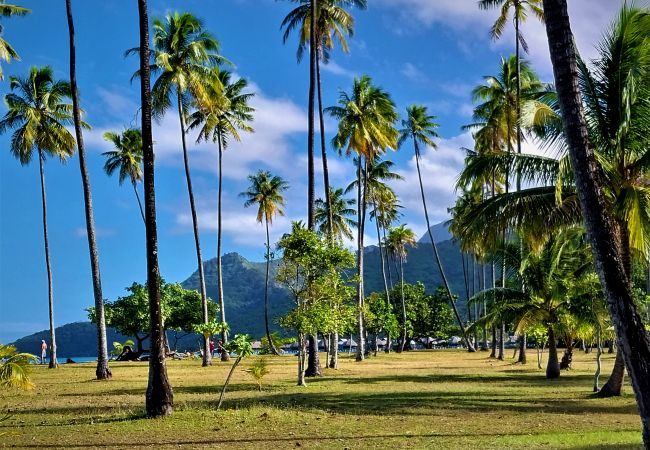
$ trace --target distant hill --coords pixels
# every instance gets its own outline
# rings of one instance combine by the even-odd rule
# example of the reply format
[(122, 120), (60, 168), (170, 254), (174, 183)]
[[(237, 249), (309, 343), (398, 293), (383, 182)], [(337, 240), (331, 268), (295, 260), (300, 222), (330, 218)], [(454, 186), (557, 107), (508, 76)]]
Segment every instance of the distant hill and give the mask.
[[(432, 233), (435, 241), (437, 243), (443, 242), (452, 239), (452, 236), (446, 223), (447, 222), (442, 222), (429, 227)], [(430, 243), (430, 239), (428, 233), (425, 232), (423, 236), (419, 239), (418, 244)]]
[[(226, 319), (231, 327), (231, 333), (247, 333), (257, 339), (265, 334), (263, 302), (264, 296), (265, 262), (250, 262), (238, 253), (228, 253), (222, 257), (224, 294), (226, 309)], [(462, 317), (466, 317), (463, 273), (460, 250), (457, 243), (445, 238), (449, 236), (448, 228), (443, 222), (432, 227), (446, 275), (453, 292), (459, 296), (458, 307)], [(429, 242), (428, 234), (424, 234), (416, 247), (409, 249), (405, 269), (405, 280), (410, 283), (423, 282), (428, 292), (434, 291), (442, 282)], [(87, 322), (77, 322), (57, 328), (57, 343), (61, 357), (92, 355), (96, 354), (96, 326)], [(365, 272), (364, 277), (366, 293), (383, 292), (383, 284), (378, 247), (371, 245), (365, 248)], [(292, 308), (293, 302), (288, 292), (273, 280), (269, 292), (271, 327), (273, 331), (282, 331), (276, 320)], [(216, 258), (204, 262), (207, 293), (213, 300), (217, 300)], [(17, 340), (16, 345), (21, 351), (38, 352), (41, 338), (49, 341), (47, 330)], [(181, 350), (197, 348), (196, 336), (188, 335), (178, 340), (177, 348)], [(198, 271), (181, 283), (187, 289), (198, 289)], [(121, 335), (114, 330), (108, 329), (109, 349), (114, 341), (123, 341), (128, 338)], [(390, 273), (393, 283), (398, 281), (397, 267), (391, 264)], [(275, 279), (278, 261), (271, 261), (271, 280)], [(170, 332), (170, 344), (174, 347), (174, 334)]]

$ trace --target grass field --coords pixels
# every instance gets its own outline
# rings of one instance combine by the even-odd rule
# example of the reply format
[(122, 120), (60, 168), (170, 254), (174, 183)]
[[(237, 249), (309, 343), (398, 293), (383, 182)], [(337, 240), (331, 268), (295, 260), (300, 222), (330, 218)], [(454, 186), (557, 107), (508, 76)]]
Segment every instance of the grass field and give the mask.
[[(26, 448), (145, 448), (191, 448), (276, 449), (298, 448), (319, 449), (386, 449), (527, 448), (620, 449), (641, 447), (640, 424), (630, 386), (626, 384), (623, 398), (597, 399), (591, 393), (595, 354), (575, 354), (574, 369), (555, 381), (545, 381), (543, 371), (537, 370), (534, 352), (530, 353), (527, 367), (488, 359), (485, 353), (470, 354), (460, 351), (430, 351), (379, 356), (358, 364), (344, 354), (339, 371), (327, 370), (322, 378), (310, 380), (307, 387), (295, 387), (296, 357), (268, 358), (271, 373), (267, 375), (262, 393), (248, 374), (238, 368), (221, 411), (214, 410), (219, 391), (230, 365), (218, 362), (211, 368), (200, 368), (200, 361), (168, 361), (168, 372), (174, 388), (175, 410), (171, 417), (154, 420), (143, 418), (147, 363), (112, 363), (113, 381), (107, 382), (94, 381), (94, 364), (64, 365), (56, 371), (37, 366), (32, 375), (37, 386), (32, 392), (0, 391), (0, 408), (12, 416), (0, 425), (0, 432), (11, 432), (0, 438), (0, 446)], [(613, 364), (612, 355), (605, 355), (604, 382)], [(245, 370), (253, 358), (241, 364)]]

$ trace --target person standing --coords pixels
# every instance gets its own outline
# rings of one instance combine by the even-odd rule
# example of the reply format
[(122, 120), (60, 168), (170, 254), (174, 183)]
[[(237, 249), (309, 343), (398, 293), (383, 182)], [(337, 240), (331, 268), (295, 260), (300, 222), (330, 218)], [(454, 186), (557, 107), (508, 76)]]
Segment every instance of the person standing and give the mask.
[(47, 351), (47, 344), (45, 340), (42, 340), (41, 343), (41, 364), (45, 364), (45, 362)]

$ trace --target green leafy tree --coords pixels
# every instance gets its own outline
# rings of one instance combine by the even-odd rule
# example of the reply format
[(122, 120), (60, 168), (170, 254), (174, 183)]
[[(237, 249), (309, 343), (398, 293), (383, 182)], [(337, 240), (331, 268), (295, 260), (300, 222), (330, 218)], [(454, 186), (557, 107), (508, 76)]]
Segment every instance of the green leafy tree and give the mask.
[[(329, 234), (329, 222), (331, 216), (331, 235), (340, 243), (345, 238), (351, 240), (353, 239), (352, 228), (357, 227), (357, 222), (352, 218), (357, 214), (353, 207), (357, 202), (353, 199), (344, 198), (345, 194), (343, 188), (334, 188), (330, 187), (329, 202), (320, 198), (316, 200), (316, 206), (315, 219), (320, 233), (327, 235)], [(328, 205), (331, 205), (331, 212)]]
[(142, 160), (143, 156), (142, 149), (142, 134), (140, 130), (136, 128), (128, 128), (121, 133), (111, 132), (105, 132), (103, 136), (105, 140), (112, 143), (116, 149), (102, 153), (107, 159), (104, 166), (105, 173), (110, 176), (117, 171), (119, 174), (118, 178), (120, 186), (127, 178), (131, 182), (138, 204), (143, 221), (145, 223), (145, 217), (137, 186), (138, 182), (142, 180)]
[(216, 409), (219, 410), (222, 404), (227, 387), (229, 385), (232, 375), (237, 367), (243, 359), (253, 354), (252, 341), (248, 335), (242, 334), (238, 334), (226, 345), (226, 350), (229, 352), (235, 353), (237, 356), (230, 370), (220, 394), (219, 400)]
[(7, 112), (0, 122), (0, 135), (13, 130), (10, 147), (11, 154), (23, 165), (28, 165), (36, 154), (39, 163), (42, 209), (43, 232), (46, 268), (48, 281), (48, 298), (51, 354), (49, 367), (54, 368), (58, 366), (53, 310), (53, 286), (48, 233), (44, 163), (47, 156), (56, 157), (63, 162), (75, 153), (75, 140), (66, 127), (72, 125), (72, 106), (64, 101), (72, 95), (69, 83), (55, 80), (52, 69), (48, 67), (39, 68), (32, 67), (27, 78), (10, 77), (10, 92), (4, 96)]
[(254, 361), (250, 368), (245, 371), (254, 379), (258, 386), (258, 389), (261, 393), (262, 389), (262, 382), (264, 377), (270, 373), (267, 362), (265, 358), (259, 358)]
[(265, 290), (264, 299), (266, 336), (271, 346), (271, 350), (275, 355), (279, 354), (278, 350), (273, 346), (270, 337), (270, 332), (268, 316), (268, 291), (271, 255), (269, 227), (272, 223), (275, 216), (284, 216), (283, 206), (286, 204), (282, 193), (288, 189), (288, 183), (278, 176), (273, 176), (270, 172), (260, 170), (257, 174), (249, 176), (250, 185), (247, 191), (241, 193), (240, 195), (246, 199), (244, 204), (246, 208), (257, 204), (258, 208), (256, 219), (258, 223), (264, 222), (266, 233), (266, 261)]

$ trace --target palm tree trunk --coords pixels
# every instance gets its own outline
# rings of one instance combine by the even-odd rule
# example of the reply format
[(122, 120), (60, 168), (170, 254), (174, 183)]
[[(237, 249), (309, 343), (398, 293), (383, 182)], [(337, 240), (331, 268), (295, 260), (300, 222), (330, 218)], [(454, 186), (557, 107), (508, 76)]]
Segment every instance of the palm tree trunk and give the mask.
[[(482, 338), (481, 351), (487, 351), (488, 349), (487, 336), (487, 329), (485, 325), (482, 328)], [(486, 305), (486, 301), (484, 297), (482, 305), (482, 316), (485, 317), (487, 313)], [(485, 264), (483, 267), (484, 271), (483, 273), (484, 285), (485, 287), (486, 281)]]
[(305, 373), (305, 377), (317, 377), (322, 376), (322, 371), (320, 365), (320, 361), (318, 343), (318, 333), (307, 335), (307, 339), (309, 351), (307, 366)]
[(378, 242), (378, 247), (380, 255), (380, 259), (382, 275), (387, 303), (388, 306), (390, 306), (390, 297), (388, 285), (387, 278), (384, 255), (381, 242), (381, 237), (376, 204), (374, 206), (374, 214), (377, 232)]
[(506, 338), (505, 324), (502, 320), (501, 323), (499, 331), (499, 342), (498, 359), (502, 361), (505, 359), (505, 336)]
[(269, 325), (268, 298), (269, 277), (270, 269), (270, 262), (271, 258), (270, 251), (270, 246), (269, 227), (268, 218), (265, 217), (266, 237), (266, 268), (265, 281), (264, 302), (265, 324), (266, 335), (268, 340), (269, 348), (274, 355), (280, 355), (274, 344), (271, 338)]
[[(309, 83), (308, 106), (308, 147), (307, 151), (308, 155), (308, 227), (311, 231), (315, 229), (315, 184), (314, 161), (314, 141), (315, 135), (314, 128), (314, 114), (315, 92), (316, 82), (315, 78), (317, 54), (315, 31), (315, 26), (310, 26), (310, 46)], [(311, 24), (316, 24), (316, 0), (311, 1)]]
[(160, 278), (158, 262), (157, 228), (155, 202), (154, 157), (152, 129), (152, 112), (150, 82), (150, 62), (147, 0), (138, 0), (140, 38), (141, 104), (143, 151), (144, 185), (146, 217), (147, 283), (149, 298), (150, 332), (151, 345), (150, 352), (148, 385), (146, 393), (146, 412), (148, 417), (158, 417), (171, 414), (173, 410), (173, 391), (168, 379), (165, 362), (165, 355), (163, 346), (161, 305)]
[(496, 326), (492, 325), (492, 334), (491, 349), (490, 358), (496, 358), (497, 340), (497, 333)]
[(403, 322), (401, 340), (399, 348), (399, 353), (403, 352), (405, 345), (406, 338), (407, 332), (405, 300), (404, 295), (404, 269), (403, 271), (404, 258), (400, 256), (400, 288), (401, 296), (402, 316)]
[[(203, 314), (203, 320), (206, 325), (209, 321), (206, 287), (205, 286), (205, 278), (201, 251), (198, 222), (190, 172), (189, 157), (187, 149), (185, 132), (186, 128), (183, 104), (182, 105), (181, 91), (177, 92), (177, 102), (181, 131), (184, 165), (188, 193), (191, 212), (196, 253), (199, 278), (199, 285), (202, 302)], [(209, 339), (203, 336), (203, 357), (202, 366), (210, 366), (212, 357), (209, 348)]]
[(218, 411), (220, 408), (222, 404), (223, 400), (227, 387), (229, 384), (232, 376), (236, 368), (239, 364), (241, 361), (242, 357), (238, 356), (231, 368), (228, 375), (223, 387), (222, 388), (219, 399), (216, 409)]
[[(386, 263), (387, 272), (388, 278), (388, 282), (391, 290), (393, 287), (392, 272), (390, 264), (390, 256), (388, 252), (388, 249), (384, 247), (384, 256)], [(383, 240), (386, 241), (386, 228), (382, 226), (381, 229)]]
[(331, 197), (329, 177), (327, 153), (324, 125), (324, 118), (322, 96), (322, 89), (320, 69), (320, 58), (317, 54), (316, 61), (316, 73), (318, 100), (319, 120), (320, 130), (321, 152), (323, 171), (323, 176), (325, 195), (326, 206), (328, 214), (328, 233), (331, 240), (334, 236), (333, 229), (333, 213), (331, 207)]
[(527, 348), (527, 337), (525, 333), (524, 334), (523, 332), (519, 338), (519, 357), (517, 363), (524, 365), (527, 363), (526, 346)]
[(622, 389), (625, 373), (625, 364), (623, 356), (619, 345), (619, 349), (616, 356), (612, 373), (606, 383), (598, 393), (598, 397), (604, 398), (617, 396), (621, 396)]
[(142, 204), (140, 198), (137, 188), (137, 184), (135, 180), (132, 180), (132, 184), (134, 191), (139, 207), (139, 208), (143, 222), (146, 226), (145, 214), (144, 213)]
[(299, 332), (298, 340), (299, 344), (298, 365), (298, 383), (297, 381), (298, 386), (306, 386), (305, 375), (305, 358), (306, 350), (305, 335)]
[(40, 175), (42, 202), (42, 216), (46, 267), (48, 282), (48, 300), (49, 316), (50, 338), (50, 355), (49, 368), (58, 368), (56, 339), (54, 323), (53, 302), (53, 287), (51, 263), (50, 257), (47, 221), (46, 193), (45, 188), (44, 161), (44, 155), (40, 147), (38, 151)]
[[(517, 82), (516, 91), (516, 118), (517, 122), (516, 127), (517, 136), (516, 140), (517, 144), (517, 152), (518, 156), (522, 153), (521, 142), (521, 80), (520, 75), (521, 71), (520, 48), (520, 22), (518, 13), (515, 11), (514, 16), (516, 40), (516, 84)], [(521, 174), (519, 169), (517, 173), (516, 185), (517, 191), (521, 190)]]
[(363, 315), (364, 295), (363, 265), (364, 255), (363, 239), (364, 227), (364, 215), (365, 204), (363, 200), (364, 196), (361, 191), (365, 191), (365, 187), (364, 180), (366, 175), (362, 176), (362, 158), (360, 155), (358, 158), (357, 172), (358, 222), (357, 231), (358, 229), (357, 268), (357, 277), (358, 275), (357, 288), (358, 324), (358, 340), (356, 356), (357, 361), (364, 361), (364, 319)]
[(69, 33), (70, 73), (71, 94), (73, 106), (73, 114), (79, 159), (84, 198), (87, 237), (88, 241), (92, 280), (97, 328), (97, 335), (98, 345), (96, 375), (97, 379), (102, 380), (110, 379), (112, 374), (108, 366), (108, 356), (105, 319), (98, 251), (96, 241), (91, 189), (86, 162), (86, 156), (82, 130), (76, 76), (76, 61), (75, 34), (71, 0), (66, 0), (66, 9)]
[(560, 377), (560, 369), (557, 352), (557, 344), (555, 336), (555, 332), (552, 326), (548, 326), (548, 332), (549, 352), (546, 371), (546, 379), (554, 379)]
[(428, 215), (420, 167), (419, 163), (420, 155), (418, 144), (416, 139), (414, 139), (415, 154), (416, 160), (416, 166), (418, 174), (419, 184), (427, 229), (437, 266), (439, 270), (448, 298), (453, 310), (458, 324), (469, 352), (475, 352), (475, 350), (469, 339), (456, 305), (440, 259), (436, 244), (431, 231), (431, 227)]
[[(220, 309), (221, 324), (226, 324), (223, 284), (222, 263), (222, 194), (223, 190), (222, 187), (223, 172), (222, 167), (223, 153), (223, 149), (221, 132), (219, 130), (217, 134), (218, 142), (218, 205), (217, 218), (218, 222), (217, 227), (217, 273), (218, 295), (218, 302)], [(224, 348), (228, 341), (228, 332), (224, 327), (221, 332), (222, 348), (220, 356), (221, 361), (228, 361), (230, 358), (229, 352)]]

